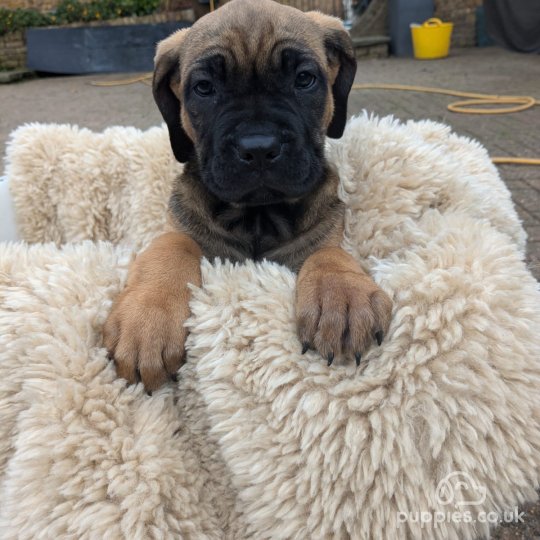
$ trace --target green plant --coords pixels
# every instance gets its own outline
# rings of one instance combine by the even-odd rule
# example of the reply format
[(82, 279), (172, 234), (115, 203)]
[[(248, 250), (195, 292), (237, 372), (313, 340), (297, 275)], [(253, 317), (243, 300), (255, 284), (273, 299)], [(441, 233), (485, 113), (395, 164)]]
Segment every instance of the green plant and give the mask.
[(55, 16), (57, 23), (66, 23), (77, 22), (83, 20), (83, 4), (76, 0), (64, 0), (59, 3), (55, 11)]
[(4, 8), (0, 8), (0, 35), (24, 29), (25, 28), (33, 26), (43, 26), (53, 24), (51, 17), (32, 9), (20, 9), (11, 10)]
[(106, 20), (119, 17), (148, 15), (154, 12), (159, 8), (160, 0), (93, 0), (84, 3), (77, 0), (62, 0), (58, 6), (55, 12), (57, 23), (85, 22), (102, 20)]
[(62, 0), (52, 14), (44, 14), (32, 9), (19, 9), (11, 10), (4, 8), (0, 8), (0, 35), (30, 27), (96, 21), (129, 16), (141, 16), (153, 13), (159, 9), (161, 0), (92, 0), (88, 2), (83, 2), (79, 0)]

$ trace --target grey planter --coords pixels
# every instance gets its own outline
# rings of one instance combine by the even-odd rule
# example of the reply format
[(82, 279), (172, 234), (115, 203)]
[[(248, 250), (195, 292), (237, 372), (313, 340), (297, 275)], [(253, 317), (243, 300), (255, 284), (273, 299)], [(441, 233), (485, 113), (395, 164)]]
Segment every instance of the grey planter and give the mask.
[(176, 30), (191, 25), (184, 21), (171, 21), (162, 23), (113, 26), (53, 27), (27, 29), (26, 33), (27, 51), (27, 67), (35, 71), (63, 74), (79, 74), (105, 72), (140, 72), (152, 70), (156, 43), (169, 35)]

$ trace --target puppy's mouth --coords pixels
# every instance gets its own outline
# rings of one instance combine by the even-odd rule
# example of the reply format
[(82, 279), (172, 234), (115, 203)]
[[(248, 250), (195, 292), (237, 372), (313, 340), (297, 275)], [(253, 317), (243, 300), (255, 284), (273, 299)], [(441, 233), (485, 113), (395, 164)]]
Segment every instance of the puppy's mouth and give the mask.
[(262, 187), (245, 195), (233, 203), (234, 206), (243, 207), (247, 207), (264, 206), (286, 202), (294, 202), (295, 199), (287, 198), (283, 193), (276, 190), (265, 187)]
[(217, 177), (212, 174), (203, 174), (202, 179), (207, 188), (220, 200), (238, 207), (246, 207), (265, 206), (283, 203), (293, 203), (306, 196), (316, 187), (310, 180), (311, 175), (307, 174), (300, 181), (288, 180), (284, 176), (266, 173), (256, 175), (256, 177), (235, 175)]
[(309, 195), (323, 178), (323, 154), (312, 144), (290, 146), (287, 142), (280, 147), (281, 154), (277, 158), (269, 159), (270, 150), (264, 147), (262, 151), (258, 148), (252, 149), (253, 163), (240, 159), (237, 153), (231, 150), (230, 145), (226, 145), (216, 151), (201, 153), (201, 179), (207, 188), (221, 201), (245, 207), (265, 206), (299, 200)]

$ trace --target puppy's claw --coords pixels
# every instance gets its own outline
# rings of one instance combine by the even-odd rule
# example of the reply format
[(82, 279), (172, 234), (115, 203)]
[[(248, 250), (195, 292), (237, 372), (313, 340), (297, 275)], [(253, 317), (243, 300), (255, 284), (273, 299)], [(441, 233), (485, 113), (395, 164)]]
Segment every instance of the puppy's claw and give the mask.
[(378, 346), (380, 346), (383, 340), (383, 335), (382, 331), (379, 331), (375, 333), (375, 336)]
[(301, 354), (303, 355), (304, 354), (309, 350), (310, 346), (308, 342), (304, 342), (302, 345), (302, 350)]
[(331, 366), (333, 362), (334, 358), (334, 353), (329, 353), (327, 357), (328, 362), (328, 366)]
[(362, 353), (359, 352), (355, 353), (356, 366), (358, 367), (360, 365), (361, 359), (361, 354)]

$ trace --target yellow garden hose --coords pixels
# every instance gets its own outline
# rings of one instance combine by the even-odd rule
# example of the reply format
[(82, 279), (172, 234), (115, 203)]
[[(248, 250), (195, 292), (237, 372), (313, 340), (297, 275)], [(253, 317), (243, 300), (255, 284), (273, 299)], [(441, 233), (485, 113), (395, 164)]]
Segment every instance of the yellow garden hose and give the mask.
[(536, 165), (540, 166), (540, 158), (531, 158), (513, 157), (505, 156), (503, 157), (492, 157), (491, 160), (494, 164), (506, 164), (527, 165)]
[[(396, 90), (438, 94), (468, 98), (468, 99), (452, 103), (447, 106), (448, 110), (455, 113), (472, 114), (506, 114), (518, 112), (540, 105), (540, 101), (530, 96), (503, 96), (487, 94), (467, 92), (440, 88), (393, 84), (354, 84), (352, 88), (357, 90), (368, 89)], [(495, 105), (498, 104), (513, 104), (513, 107), (495, 108), (472, 108), (471, 105)]]
[(129, 85), (134, 84), (140, 82), (151, 85), (152, 73), (148, 73), (146, 74), (130, 78), (120, 80), (102, 81), (90, 81), (90, 85), (94, 86), (103, 87), (111, 87), (125, 85)]
[[(466, 92), (440, 88), (393, 84), (354, 84), (352, 88), (356, 90), (365, 90), (367, 89), (407, 91), (447, 95), (466, 99), (449, 104), (447, 108), (450, 112), (465, 114), (507, 114), (514, 113), (526, 110), (540, 104), (540, 100), (534, 98), (530, 96), (504, 96)], [(540, 158), (532, 158), (501, 156), (491, 158), (493, 163), (500, 164), (540, 165)], [(481, 108), (470, 107), (474, 105), (512, 105), (511, 107)]]

